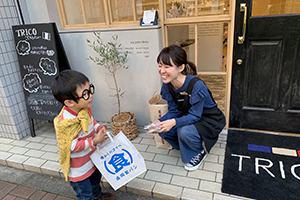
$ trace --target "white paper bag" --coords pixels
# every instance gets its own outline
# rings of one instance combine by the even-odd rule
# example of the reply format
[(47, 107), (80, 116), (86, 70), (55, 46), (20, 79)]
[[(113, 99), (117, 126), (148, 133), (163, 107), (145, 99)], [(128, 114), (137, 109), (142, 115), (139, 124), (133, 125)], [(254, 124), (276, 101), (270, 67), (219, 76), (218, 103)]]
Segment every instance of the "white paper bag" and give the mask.
[(110, 139), (107, 139), (102, 145), (98, 145), (96, 150), (90, 157), (92, 161), (112, 187), (115, 190), (119, 189), (119, 188), (127, 183), (147, 170), (143, 157), (141, 155), (124, 134), (121, 132), (114, 136), (110, 133), (107, 133)]
[(157, 120), (167, 113), (168, 111), (168, 104), (163, 102), (162, 103), (152, 104), (148, 104), (149, 108), (149, 110), (151, 122), (153, 122)]

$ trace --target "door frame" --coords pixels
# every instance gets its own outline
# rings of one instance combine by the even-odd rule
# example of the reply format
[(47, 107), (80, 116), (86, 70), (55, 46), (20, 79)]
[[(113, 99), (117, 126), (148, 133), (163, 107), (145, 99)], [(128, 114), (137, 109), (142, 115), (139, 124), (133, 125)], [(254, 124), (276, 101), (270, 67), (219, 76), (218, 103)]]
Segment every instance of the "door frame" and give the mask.
[(226, 86), (226, 100), (225, 110), (226, 124), (225, 129), (229, 129), (230, 108), (231, 94), (231, 89), (232, 73), (233, 57), (234, 37), (235, 20), (236, 6), (236, 0), (231, 0), (231, 6), (230, 11), (231, 21), (229, 25), (228, 26), (228, 47), (227, 58), (228, 56), (227, 63), (227, 67)]

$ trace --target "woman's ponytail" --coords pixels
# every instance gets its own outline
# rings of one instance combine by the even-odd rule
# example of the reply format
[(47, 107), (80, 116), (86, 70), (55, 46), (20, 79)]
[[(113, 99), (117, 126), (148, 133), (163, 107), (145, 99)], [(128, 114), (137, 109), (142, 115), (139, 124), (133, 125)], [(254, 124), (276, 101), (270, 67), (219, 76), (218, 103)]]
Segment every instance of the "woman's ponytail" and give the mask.
[(188, 74), (193, 75), (197, 75), (197, 72), (196, 67), (194, 63), (188, 61), (186, 65), (185, 63), (185, 68), (181, 73), (185, 75)]

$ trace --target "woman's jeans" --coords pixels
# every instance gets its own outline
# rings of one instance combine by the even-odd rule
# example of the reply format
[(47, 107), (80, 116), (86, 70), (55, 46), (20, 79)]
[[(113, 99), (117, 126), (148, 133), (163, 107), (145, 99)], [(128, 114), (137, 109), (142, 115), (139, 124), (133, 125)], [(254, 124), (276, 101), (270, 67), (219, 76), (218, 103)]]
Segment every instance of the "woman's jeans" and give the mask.
[(80, 200), (87, 200), (98, 199), (101, 195), (101, 188), (100, 183), (101, 177), (101, 173), (100, 173), (97, 168), (94, 173), (91, 176), (86, 179), (82, 181), (77, 182), (73, 182), (69, 181), (70, 184), (73, 188), (77, 195), (77, 199)]
[(175, 127), (172, 128), (169, 132), (165, 132), (159, 133), (160, 136), (169, 143), (177, 150), (180, 150), (181, 154), (182, 162), (184, 163), (188, 163), (192, 158), (200, 153), (203, 149), (201, 137), (196, 128), (192, 123), (191, 125), (187, 125), (179, 128)]

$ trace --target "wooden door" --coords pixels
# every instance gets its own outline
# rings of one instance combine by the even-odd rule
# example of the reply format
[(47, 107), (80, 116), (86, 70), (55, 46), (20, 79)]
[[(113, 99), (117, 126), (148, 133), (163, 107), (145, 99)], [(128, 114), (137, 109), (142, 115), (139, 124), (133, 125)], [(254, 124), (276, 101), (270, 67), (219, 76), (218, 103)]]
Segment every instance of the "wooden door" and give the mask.
[[(232, 75), (232, 80), (230, 110), (230, 128), (241, 128), (296, 133), (300, 133), (300, 65), (300, 53), (299, 49), (300, 45), (299, 39), (300, 35), (300, 14), (273, 15), (261, 16), (252, 16), (252, 0), (236, 0), (236, 7), (234, 45)], [(238, 37), (243, 35), (243, 29), (244, 11), (240, 11), (241, 3), (246, 3), (247, 11), (245, 38), (244, 42), (239, 44)]]

